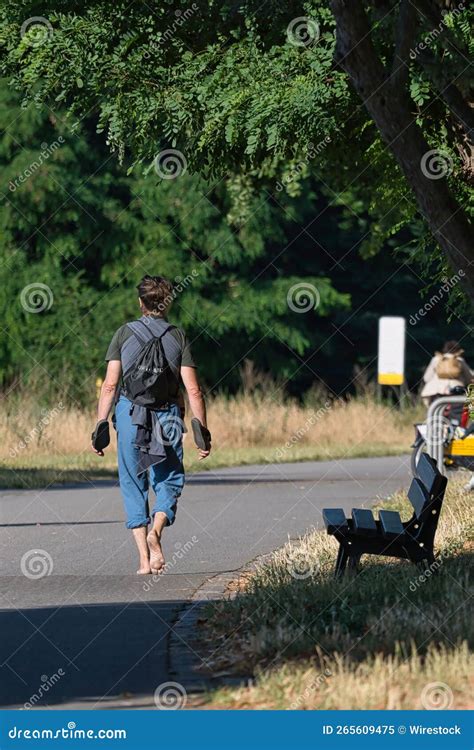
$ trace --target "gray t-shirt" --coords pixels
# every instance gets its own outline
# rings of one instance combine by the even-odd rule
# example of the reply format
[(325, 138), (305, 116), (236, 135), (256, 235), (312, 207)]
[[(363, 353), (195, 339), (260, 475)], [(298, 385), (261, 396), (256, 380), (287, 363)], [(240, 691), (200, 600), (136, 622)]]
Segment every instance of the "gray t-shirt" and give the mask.
[[(173, 327), (163, 335), (162, 342), (165, 354), (171, 366), (179, 371), (180, 366), (196, 367), (191, 351), (189, 342), (184, 332), (180, 328)], [(127, 324), (123, 324), (114, 334), (107, 350), (105, 358), (107, 362), (111, 360), (121, 360), (121, 351), (124, 344), (134, 334)], [(166, 321), (161, 318), (156, 320), (157, 333)], [(143, 316), (140, 320), (150, 322), (149, 318)], [(151, 321), (152, 326), (156, 321)], [(173, 336), (173, 340), (168, 339)]]

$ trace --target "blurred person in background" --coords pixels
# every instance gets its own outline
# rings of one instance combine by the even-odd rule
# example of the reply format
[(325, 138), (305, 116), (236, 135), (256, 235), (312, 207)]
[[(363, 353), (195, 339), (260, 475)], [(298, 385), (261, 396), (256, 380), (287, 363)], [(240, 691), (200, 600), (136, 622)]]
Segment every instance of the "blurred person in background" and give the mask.
[(473, 373), (463, 357), (464, 352), (459, 343), (453, 339), (445, 343), (441, 352), (436, 352), (425, 371), (423, 377), (424, 385), (421, 394), (422, 399), (427, 408), (437, 398), (451, 394), (453, 389), (457, 387), (466, 388), (473, 380)]

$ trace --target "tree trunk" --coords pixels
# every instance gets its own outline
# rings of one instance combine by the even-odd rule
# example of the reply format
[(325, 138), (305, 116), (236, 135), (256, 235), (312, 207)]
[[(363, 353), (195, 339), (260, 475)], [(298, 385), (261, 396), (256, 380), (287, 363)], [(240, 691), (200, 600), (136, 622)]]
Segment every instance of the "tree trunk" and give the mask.
[(395, 70), (388, 75), (378, 56), (372, 42), (368, 20), (360, 0), (330, 0), (337, 27), (337, 60), (350, 77), (354, 86), (387, 145), (393, 153), (414, 193), (420, 211), (453, 270), (456, 274), (461, 271), (462, 286), (474, 302), (474, 249), (472, 227), (465, 212), (450, 193), (445, 175), (440, 178), (435, 165), (429, 170), (429, 158), (425, 170), (420, 167), (427, 154), (432, 150), (427, 142), (412, 113), (412, 104), (405, 81), (400, 82)]

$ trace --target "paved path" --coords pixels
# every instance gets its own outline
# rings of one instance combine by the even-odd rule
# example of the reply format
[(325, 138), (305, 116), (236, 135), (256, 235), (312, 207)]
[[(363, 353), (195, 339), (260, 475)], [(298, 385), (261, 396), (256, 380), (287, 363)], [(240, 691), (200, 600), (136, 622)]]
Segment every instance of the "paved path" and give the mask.
[[(132, 536), (124, 529), (122, 505), (118, 489), (112, 482), (88, 487), (55, 488), (44, 491), (4, 491), (0, 498), (0, 706), (21, 705), (32, 698), (49, 677), (43, 692), (42, 705), (57, 705), (63, 701), (84, 707), (107, 706), (107, 702), (130, 694), (143, 696), (146, 704), (157, 686), (173, 677), (168, 672), (167, 635), (178, 610), (204, 581), (218, 573), (237, 569), (311, 527), (322, 528), (321, 507), (362, 507), (409, 483), (409, 457), (382, 458), (240, 467), (191, 475), (180, 500), (177, 523), (167, 531), (164, 548), (169, 565), (168, 573), (155, 582), (133, 574), (137, 567)], [(35, 573), (46, 570), (48, 574), (38, 579)], [(28, 577), (21, 572), (22, 559)]]

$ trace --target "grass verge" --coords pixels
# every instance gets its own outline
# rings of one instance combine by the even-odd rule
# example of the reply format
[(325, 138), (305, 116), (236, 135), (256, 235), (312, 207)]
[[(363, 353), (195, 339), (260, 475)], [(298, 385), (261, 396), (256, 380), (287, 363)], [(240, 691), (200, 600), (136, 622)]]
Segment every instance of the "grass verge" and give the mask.
[[(437, 557), (436, 567), (423, 573), (408, 563), (380, 558), (362, 558), (363, 568), (359, 576), (335, 582), (333, 574), (337, 543), (323, 532), (313, 532), (277, 551), (250, 576), (245, 576), (234, 595), (210, 606), (201, 630), (208, 669), (255, 675), (249, 687), (223, 688), (205, 697), (208, 708), (329, 709), (381, 709), (470, 708), (474, 670), (472, 620), (470, 609), (472, 558), (472, 498), (462, 490), (460, 480), (450, 481), (436, 539)], [(398, 510), (405, 520), (410, 514), (410, 507), (404, 494), (398, 494), (383, 506)]]
[[(369, 397), (355, 399), (327, 401), (305, 406), (292, 401), (278, 403), (268, 396), (241, 395), (231, 400), (220, 395), (209, 401), (209, 422), (213, 437), (213, 452), (205, 462), (198, 462), (190, 434), (185, 438), (185, 466), (189, 472), (245, 464), (314, 460), (331, 460), (336, 458), (393, 455), (406, 452), (412, 440), (414, 413), (402, 413), (377, 403)], [(0, 486), (25, 489), (72, 482), (93, 482), (102, 478), (116, 479), (116, 449), (114, 436), (104, 458), (97, 457), (89, 450), (90, 436), (95, 420), (94, 413), (63, 407), (62, 402), (47, 408), (26, 398), (3, 404), (0, 410)]]

